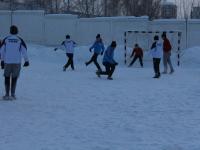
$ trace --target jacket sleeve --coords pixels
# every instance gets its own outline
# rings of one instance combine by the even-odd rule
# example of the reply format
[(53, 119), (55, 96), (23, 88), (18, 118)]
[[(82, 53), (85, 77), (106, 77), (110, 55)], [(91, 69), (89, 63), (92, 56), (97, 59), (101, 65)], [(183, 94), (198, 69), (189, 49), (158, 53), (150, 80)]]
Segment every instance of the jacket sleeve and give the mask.
[(156, 46), (156, 42), (154, 42), (151, 47), (151, 49), (154, 49)]
[(64, 46), (65, 45), (65, 41), (64, 40), (61, 44), (61, 46)]
[(27, 47), (24, 41), (23, 43), (22, 41), (20, 49), (25, 62), (29, 61), (27, 53)]
[(94, 42), (94, 44), (88, 49), (92, 50), (95, 46), (96, 42)]
[(131, 56), (132, 58), (135, 52), (135, 47), (132, 52)]
[(6, 47), (5, 43), (6, 37), (1, 44), (0, 50), (0, 54), (1, 58), (0, 56), (2, 62), (3, 61), (5, 60), (5, 55)]
[(73, 43), (73, 47), (76, 47), (77, 45), (78, 44), (74, 41), (72, 41)]
[(114, 55), (112, 50), (110, 48), (107, 52), (107, 55), (109, 59), (109, 61), (111, 64), (115, 64), (116, 62), (113, 57)]
[(105, 49), (104, 44), (102, 41), (102, 51), (103, 53)]

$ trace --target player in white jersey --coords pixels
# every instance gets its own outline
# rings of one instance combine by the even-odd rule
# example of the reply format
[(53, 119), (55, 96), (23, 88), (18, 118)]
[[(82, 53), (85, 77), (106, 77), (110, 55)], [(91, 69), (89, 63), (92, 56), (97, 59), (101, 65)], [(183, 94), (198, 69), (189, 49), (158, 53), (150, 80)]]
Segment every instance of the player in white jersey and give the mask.
[(29, 66), (29, 62), (27, 52), (27, 47), (23, 39), (18, 36), (17, 37), (18, 32), (18, 28), (14, 25), (10, 27), (10, 35), (6, 37), (3, 41), (1, 45), (0, 51), (1, 55), (1, 68), (4, 69), (5, 85), (5, 89), (6, 93), (4, 97), (3, 95), (3, 99), (7, 100), (12, 99), (16, 99), (15, 92), (16, 88), (17, 80), (19, 76), (21, 68), (21, 60), (23, 56), (25, 63), (24, 62), (24, 67), (25, 67)]
[[(70, 35), (66, 35), (66, 40), (62, 42), (62, 44), (60, 45), (64, 46), (66, 53), (67, 58), (68, 56), (68, 60), (67, 62), (63, 67), (63, 71), (66, 71), (66, 68), (70, 67), (68, 66), (71, 65), (71, 69), (74, 70), (74, 63), (73, 59), (74, 53), (74, 49), (76, 45), (76, 43), (72, 40), (70, 39)], [(53, 49), (56, 51), (58, 48)]]
[(153, 78), (160, 78), (160, 63), (163, 53), (162, 55), (163, 50), (163, 46), (161, 42), (160, 43), (159, 38), (156, 34), (156, 36), (154, 36), (154, 42), (151, 47), (151, 50), (150, 50), (153, 60), (153, 64), (155, 75)]

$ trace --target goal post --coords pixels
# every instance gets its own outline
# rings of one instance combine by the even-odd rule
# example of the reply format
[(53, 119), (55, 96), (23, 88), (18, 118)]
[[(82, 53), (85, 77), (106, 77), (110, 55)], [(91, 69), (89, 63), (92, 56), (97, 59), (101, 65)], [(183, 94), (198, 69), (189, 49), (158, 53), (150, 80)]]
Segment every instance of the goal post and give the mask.
[[(149, 37), (149, 35), (158, 34), (162, 34), (164, 32), (167, 34), (167, 33), (172, 34), (176, 34), (177, 36), (177, 45), (176, 49), (177, 57), (177, 65), (180, 66), (180, 62), (181, 46), (181, 40), (182, 32), (178, 31), (126, 31), (124, 33), (124, 56), (125, 60), (124, 58), (124, 63), (127, 64), (127, 60), (128, 44), (128, 35), (132, 33), (136, 36), (134, 36), (136, 39), (138, 35), (139, 34), (143, 35), (141, 36), (145, 35)], [(136, 40), (135, 42), (137, 42), (137, 39)], [(151, 48), (149, 47), (148, 47), (149, 49)], [(172, 42), (174, 42), (173, 40)]]

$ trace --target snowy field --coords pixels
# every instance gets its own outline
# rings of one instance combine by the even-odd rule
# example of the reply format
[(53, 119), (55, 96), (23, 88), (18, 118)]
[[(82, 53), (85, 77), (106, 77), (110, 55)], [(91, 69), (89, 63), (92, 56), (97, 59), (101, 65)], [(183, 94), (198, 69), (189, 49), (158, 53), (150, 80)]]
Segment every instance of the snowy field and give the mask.
[[(65, 62), (65, 54), (61, 51), (54, 52), (52, 47), (47, 47), (29, 44), (28, 49), (31, 66), (22, 70), (17, 89), (17, 101), (0, 101), (0, 150), (200, 150), (200, 58), (200, 48), (193, 48), (184, 51), (181, 67), (176, 67), (174, 62), (175, 72), (173, 75), (162, 75), (160, 79), (153, 79), (153, 75), (152, 63), (148, 55), (145, 56), (144, 68), (140, 68), (138, 62), (131, 68), (127, 68), (123, 63), (122, 49), (118, 48), (116, 52), (116, 59), (120, 64), (113, 75), (114, 81), (108, 81), (105, 76), (100, 79), (96, 77), (95, 72), (96, 69), (93, 64), (87, 67), (83, 63), (90, 58), (90, 54), (87, 47), (80, 47), (76, 49), (75, 66), (75, 71), (68, 70), (64, 73), (61, 68)], [(0, 80), (1, 95), (4, 95), (3, 76)], [(3, 74), (2, 69), (0, 73)]]

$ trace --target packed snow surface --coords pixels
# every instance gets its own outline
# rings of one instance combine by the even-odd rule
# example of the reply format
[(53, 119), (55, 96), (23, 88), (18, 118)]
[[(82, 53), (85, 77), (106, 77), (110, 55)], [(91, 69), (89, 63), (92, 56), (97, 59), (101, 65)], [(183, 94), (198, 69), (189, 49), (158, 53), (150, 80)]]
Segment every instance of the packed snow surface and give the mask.
[[(22, 68), (16, 93), (17, 97), (17, 101), (0, 101), (0, 150), (200, 150), (200, 58), (200, 48), (197, 47), (185, 50), (181, 58), (181, 67), (176, 67), (176, 57), (173, 57), (175, 69), (175, 73), (171, 75), (162, 75), (160, 79), (152, 79), (153, 74), (152, 63), (150, 56), (146, 54), (144, 60), (144, 68), (140, 68), (138, 61), (130, 69), (123, 64), (123, 47), (118, 47), (115, 55), (117, 60), (120, 64), (113, 75), (114, 81), (108, 81), (105, 76), (100, 79), (95, 76), (96, 67), (92, 64), (86, 68), (84, 62), (90, 58), (91, 54), (88, 50), (88, 46), (82, 47), (77, 47), (75, 55), (75, 71), (68, 69), (65, 73), (61, 70), (66, 61), (65, 54), (62, 50), (54, 52), (52, 47), (29, 44), (28, 49), (31, 64), (29, 68)], [(0, 93), (4, 95), (4, 86), (3, 71), (1, 71), (2, 76), (0, 80)], [(161, 71), (163, 70), (161, 62)], [(101, 63), (102, 56), (99, 60)]]

